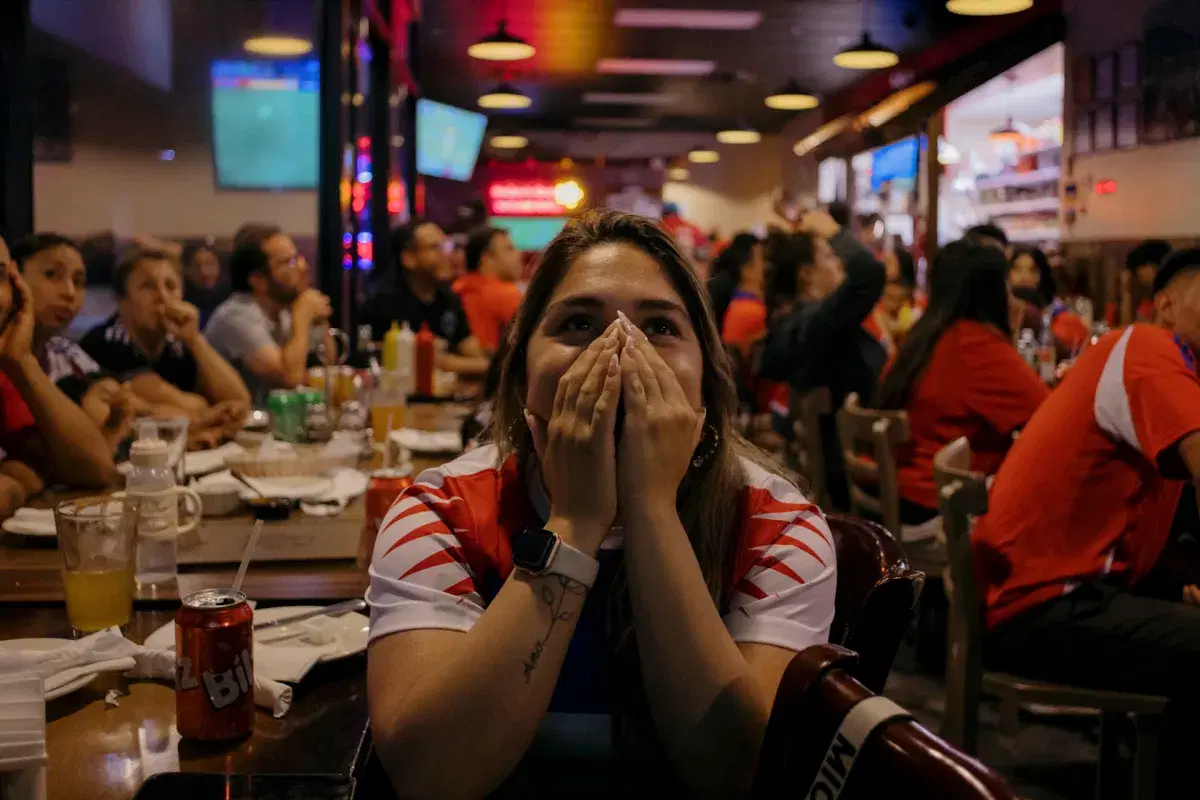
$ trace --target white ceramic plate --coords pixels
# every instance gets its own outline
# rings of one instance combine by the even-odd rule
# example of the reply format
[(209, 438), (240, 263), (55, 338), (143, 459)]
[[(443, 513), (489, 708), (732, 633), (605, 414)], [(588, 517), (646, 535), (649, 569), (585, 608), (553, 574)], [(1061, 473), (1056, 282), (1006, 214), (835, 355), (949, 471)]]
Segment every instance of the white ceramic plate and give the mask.
[[(30, 638), (28, 639), (15, 639), (0, 641), (0, 651), (18, 651), (22, 650), (45, 651), (57, 649), (70, 643), (68, 639), (45, 638)], [(72, 681), (46, 693), (45, 698), (48, 701), (64, 696), (84, 687), (96, 678), (100, 674), (96, 672), (83, 675)]]
[[(309, 500), (325, 495), (334, 489), (333, 481), (329, 478), (317, 476), (287, 476), (289, 477), (249, 478), (250, 482), (268, 497), (296, 500)], [(252, 499), (257, 496), (248, 487), (242, 486), (240, 492), (243, 501)]]
[[(269, 647), (274, 644), (296, 647), (312, 646), (320, 652), (318, 661), (330, 661), (365, 652), (368, 642), (369, 619), (361, 613), (354, 612), (335, 617), (320, 617), (291, 625), (283, 624), (255, 632), (255, 645), (261, 647)], [(323, 606), (297, 605), (254, 610), (254, 622), (264, 622), (317, 610)], [(175, 645), (174, 623), (170, 622), (155, 631), (143, 642), (146, 646), (158, 649), (173, 649)], [(323, 639), (328, 638), (322, 645), (307, 645), (302, 635), (286, 638), (281, 638), (294, 631), (304, 633), (314, 629), (319, 631)], [(313, 627), (300, 627), (315, 623)], [(260, 638), (271, 642), (260, 642)]]

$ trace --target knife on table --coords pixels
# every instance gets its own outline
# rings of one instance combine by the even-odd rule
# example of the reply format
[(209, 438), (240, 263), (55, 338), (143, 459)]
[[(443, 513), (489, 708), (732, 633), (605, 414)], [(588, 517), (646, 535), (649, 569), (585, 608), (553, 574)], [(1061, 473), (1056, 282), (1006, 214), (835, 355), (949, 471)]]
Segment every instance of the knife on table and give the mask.
[(253, 630), (257, 631), (303, 621), (322, 616), (336, 617), (349, 613), (363, 610), (367, 606), (362, 598), (355, 598), (318, 609), (304, 612), (267, 621), (253, 623)]

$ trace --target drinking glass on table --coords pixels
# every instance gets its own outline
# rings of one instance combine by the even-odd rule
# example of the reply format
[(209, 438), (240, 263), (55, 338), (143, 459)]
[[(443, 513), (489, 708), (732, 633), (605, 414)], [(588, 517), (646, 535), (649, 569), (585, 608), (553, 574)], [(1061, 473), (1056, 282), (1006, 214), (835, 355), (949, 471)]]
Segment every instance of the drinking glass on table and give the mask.
[(55, 507), (54, 514), (59, 549), (63, 559), (63, 580), (68, 620), (76, 635), (91, 633), (114, 625), (125, 626), (129, 622), (132, 606), (136, 549), (135, 538), (139, 504), (136, 499), (120, 499), (104, 496), (68, 500)]
[(170, 449), (168, 464), (171, 468), (175, 478), (176, 486), (185, 486), (187, 482), (185, 463), (187, 447), (189, 421), (187, 417), (153, 417), (146, 421), (154, 423), (156, 431), (156, 438), (166, 441)]

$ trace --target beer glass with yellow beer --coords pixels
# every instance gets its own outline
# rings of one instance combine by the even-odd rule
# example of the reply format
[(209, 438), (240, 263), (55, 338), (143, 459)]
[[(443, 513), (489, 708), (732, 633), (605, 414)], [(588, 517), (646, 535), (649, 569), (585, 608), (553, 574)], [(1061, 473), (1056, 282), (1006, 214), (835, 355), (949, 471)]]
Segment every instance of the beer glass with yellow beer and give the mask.
[(62, 502), (54, 510), (59, 549), (63, 558), (63, 578), (68, 620), (76, 635), (91, 633), (112, 626), (127, 626), (131, 615), (134, 584), (138, 501), (134, 498), (88, 497)]

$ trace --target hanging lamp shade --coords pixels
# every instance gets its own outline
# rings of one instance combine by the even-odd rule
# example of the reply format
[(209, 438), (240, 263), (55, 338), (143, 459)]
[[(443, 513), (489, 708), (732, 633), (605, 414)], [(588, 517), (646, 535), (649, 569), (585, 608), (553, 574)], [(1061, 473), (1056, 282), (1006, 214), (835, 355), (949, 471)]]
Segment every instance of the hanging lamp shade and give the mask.
[(1033, 0), (948, 0), (945, 7), (952, 13), (968, 16), (996, 16), (1017, 13), (1030, 9), (1033, 5)]
[(1023, 133), (1015, 127), (1012, 117), (1008, 117), (1005, 124), (989, 132), (989, 139), (994, 142), (1018, 142), (1025, 138)]
[(490, 109), (523, 109), (532, 106), (532, 99), (523, 93), (510, 83), (505, 82), (498, 85), (478, 98), (478, 104), (481, 108)]
[(469, 56), (477, 59), (491, 61), (517, 61), (532, 57), (536, 52), (535, 48), (526, 41), (509, 33), (506, 27), (508, 21), (501, 19), (495, 32), (484, 37), (467, 48), (467, 52)]
[(848, 69), (867, 70), (881, 69), (895, 66), (899, 60), (898, 54), (877, 42), (864, 30), (862, 37), (859, 41), (844, 49), (834, 56), (833, 61), (837, 66)]
[(498, 134), (491, 137), (489, 141), (491, 147), (498, 149), (511, 150), (522, 149), (528, 145), (528, 141), (527, 137), (517, 134)]
[(742, 123), (737, 127), (727, 129), (717, 132), (716, 139), (719, 143), (732, 145), (755, 144), (761, 141), (761, 136), (759, 132)]
[(811, 109), (819, 106), (819, 100), (815, 95), (804, 88), (793, 78), (777, 91), (765, 98), (765, 104), (771, 109), (795, 111)]
[(714, 163), (720, 160), (720, 156), (718, 152), (709, 148), (697, 147), (688, 152), (688, 160), (693, 163), (702, 164)]
[(672, 166), (666, 171), (666, 175), (669, 180), (679, 182), (688, 180), (690, 176), (690, 172), (686, 167), (680, 166)]
[(275, 58), (297, 57), (311, 52), (314, 44), (306, 34), (311, 29), (311, 22), (308, 16), (309, 10), (297, 11), (297, 4), (281, 0), (268, 0), (262, 12), (262, 23), (253, 34), (244, 40), (243, 47), (248, 53)]

